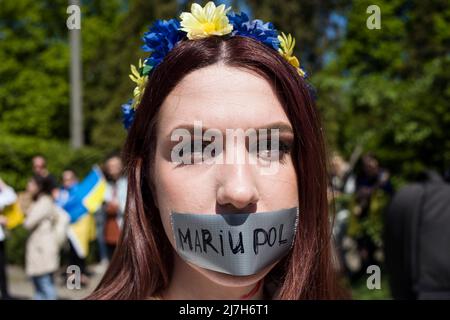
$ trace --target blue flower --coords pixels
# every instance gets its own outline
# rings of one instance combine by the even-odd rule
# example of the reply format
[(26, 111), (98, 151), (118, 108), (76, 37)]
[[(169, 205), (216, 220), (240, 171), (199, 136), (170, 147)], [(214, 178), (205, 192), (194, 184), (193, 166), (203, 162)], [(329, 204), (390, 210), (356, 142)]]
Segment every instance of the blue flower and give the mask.
[(151, 52), (150, 57), (145, 60), (145, 64), (153, 67), (156, 67), (173, 48), (179, 40), (180, 41), (186, 34), (180, 30), (180, 22), (174, 18), (169, 20), (158, 20), (150, 27), (148, 32), (145, 33), (143, 38), (144, 44), (141, 48), (146, 52)]
[(135, 113), (135, 109), (133, 108), (132, 107), (132, 100), (129, 100), (129, 101), (121, 106), (122, 108), (122, 120), (124, 127), (128, 130), (131, 125), (133, 122)]
[(278, 39), (278, 31), (274, 28), (273, 24), (269, 22), (265, 23), (261, 20), (257, 19), (250, 21), (248, 16), (243, 11), (241, 14), (237, 14), (233, 12), (233, 13), (228, 14), (228, 18), (231, 24), (233, 24), (233, 31), (232, 35), (238, 35), (253, 38), (278, 51), (280, 43)]

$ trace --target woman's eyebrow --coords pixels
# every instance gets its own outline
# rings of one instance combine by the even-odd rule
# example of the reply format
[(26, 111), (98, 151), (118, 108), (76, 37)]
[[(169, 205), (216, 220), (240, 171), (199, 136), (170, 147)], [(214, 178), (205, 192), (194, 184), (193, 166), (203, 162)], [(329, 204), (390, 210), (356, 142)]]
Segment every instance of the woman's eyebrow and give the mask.
[[(173, 135), (174, 131), (179, 130), (187, 130), (191, 136), (195, 136), (194, 135), (198, 129), (194, 130), (195, 126), (192, 124), (181, 124), (170, 130), (169, 134), (167, 136), (168, 139), (171, 139), (172, 135)], [(201, 128), (202, 132), (202, 135), (205, 134), (203, 133), (209, 129), (202, 126)], [(219, 131), (221, 130), (216, 130)]]
[(263, 129), (267, 129), (271, 130), (278, 129), (280, 133), (286, 132), (287, 133), (294, 133), (292, 128), (291, 125), (285, 122), (279, 121), (255, 128), (257, 130)]
[[(251, 129), (255, 129), (256, 131), (265, 129), (270, 130), (278, 129), (280, 133), (289, 133), (293, 134), (294, 133), (291, 125), (286, 122), (281, 121), (275, 122), (263, 125), (253, 128), (246, 128), (245, 130)], [(174, 131), (181, 129), (188, 130), (189, 134), (194, 135), (195, 131), (194, 130), (195, 126), (192, 124), (181, 124), (174, 128), (173, 128), (167, 136), (168, 139), (170, 139)], [(220, 132), (224, 135), (227, 133), (219, 129), (215, 128), (210, 128), (202, 126), (201, 128), (202, 132), (202, 136), (207, 130), (211, 130), (215, 131)], [(229, 128), (232, 129), (243, 129), (241, 128)], [(197, 132), (198, 130), (200, 128), (197, 128)]]

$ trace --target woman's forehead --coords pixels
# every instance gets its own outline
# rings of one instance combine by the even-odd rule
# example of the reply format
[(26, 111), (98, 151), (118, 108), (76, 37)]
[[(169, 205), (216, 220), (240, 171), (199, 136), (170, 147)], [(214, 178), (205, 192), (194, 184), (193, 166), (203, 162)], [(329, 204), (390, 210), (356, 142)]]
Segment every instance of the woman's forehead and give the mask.
[(204, 126), (224, 130), (228, 128), (251, 128), (263, 126), (267, 123), (280, 122), (290, 123), (281, 104), (268, 81), (252, 71), (248, 70), (220, 65), (214, 65), (193, 72), (185, 77), (169, 95), (163, 103), (159, 116), (159, 122), (161, 130), (167, 131), (182, 124), (192, 124), (196, 121), (202, 121)]

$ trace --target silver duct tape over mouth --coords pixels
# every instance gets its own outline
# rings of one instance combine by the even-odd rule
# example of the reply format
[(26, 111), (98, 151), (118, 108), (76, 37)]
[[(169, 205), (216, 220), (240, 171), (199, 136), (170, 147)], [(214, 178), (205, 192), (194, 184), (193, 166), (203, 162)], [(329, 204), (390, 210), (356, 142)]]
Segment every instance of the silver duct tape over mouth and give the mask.
[(274, 211), (250, 213), (212, 214), (199, 214), (172, 212), (171, 217), (172, 228), (176, 243), (176, 251), (186, 261), (203, 268), (232, 275), (243, 276), (255, 274), (279, 260), (289, 252), (293, 245), (297, 228), (299, 216), (298, 207)]

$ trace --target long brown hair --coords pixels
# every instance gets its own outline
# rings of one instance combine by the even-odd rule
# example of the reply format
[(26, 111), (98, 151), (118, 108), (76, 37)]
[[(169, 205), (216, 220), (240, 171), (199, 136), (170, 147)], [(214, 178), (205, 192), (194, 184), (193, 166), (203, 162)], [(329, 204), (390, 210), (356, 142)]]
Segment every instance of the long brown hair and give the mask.
[(293, 127), (296, 140), (292, 155), (297, 177), (300, 215), (299, 226), (294, 245), (290, 253), (278, 263), (268, 276), (277, 281), (278, 291), (277, 299), (330, 299), (339, 298), (337, 282), (331, 259), (331, 238), (326, 191), (327, 183), (325, 146), (319, 114), (306, 83), (289, 63), (274, 50), (257, 41), (247, 37), (213, 37), (192, 41), (183, 41), (177, 44), (150, 76), (143, 97), (128, 135), (123, 151), (128, 180), (128, 192), (124, 225), (120, 240), (109, 267), (96, 290), (91, 294), (90, 299), (143, 299), (159, 293), (169, 284), (172, 270), (172, 248), (163, 228), (159, 212), (155, 204), (153, 190), (158, 187), (152, 176), (152, 164), (154, 159), (158, 111), (164, 100), (179, 82), (190, 72), (219, 62), (229, 66), (249, 69), (264, 77), (272, 86), (277, 94)]

